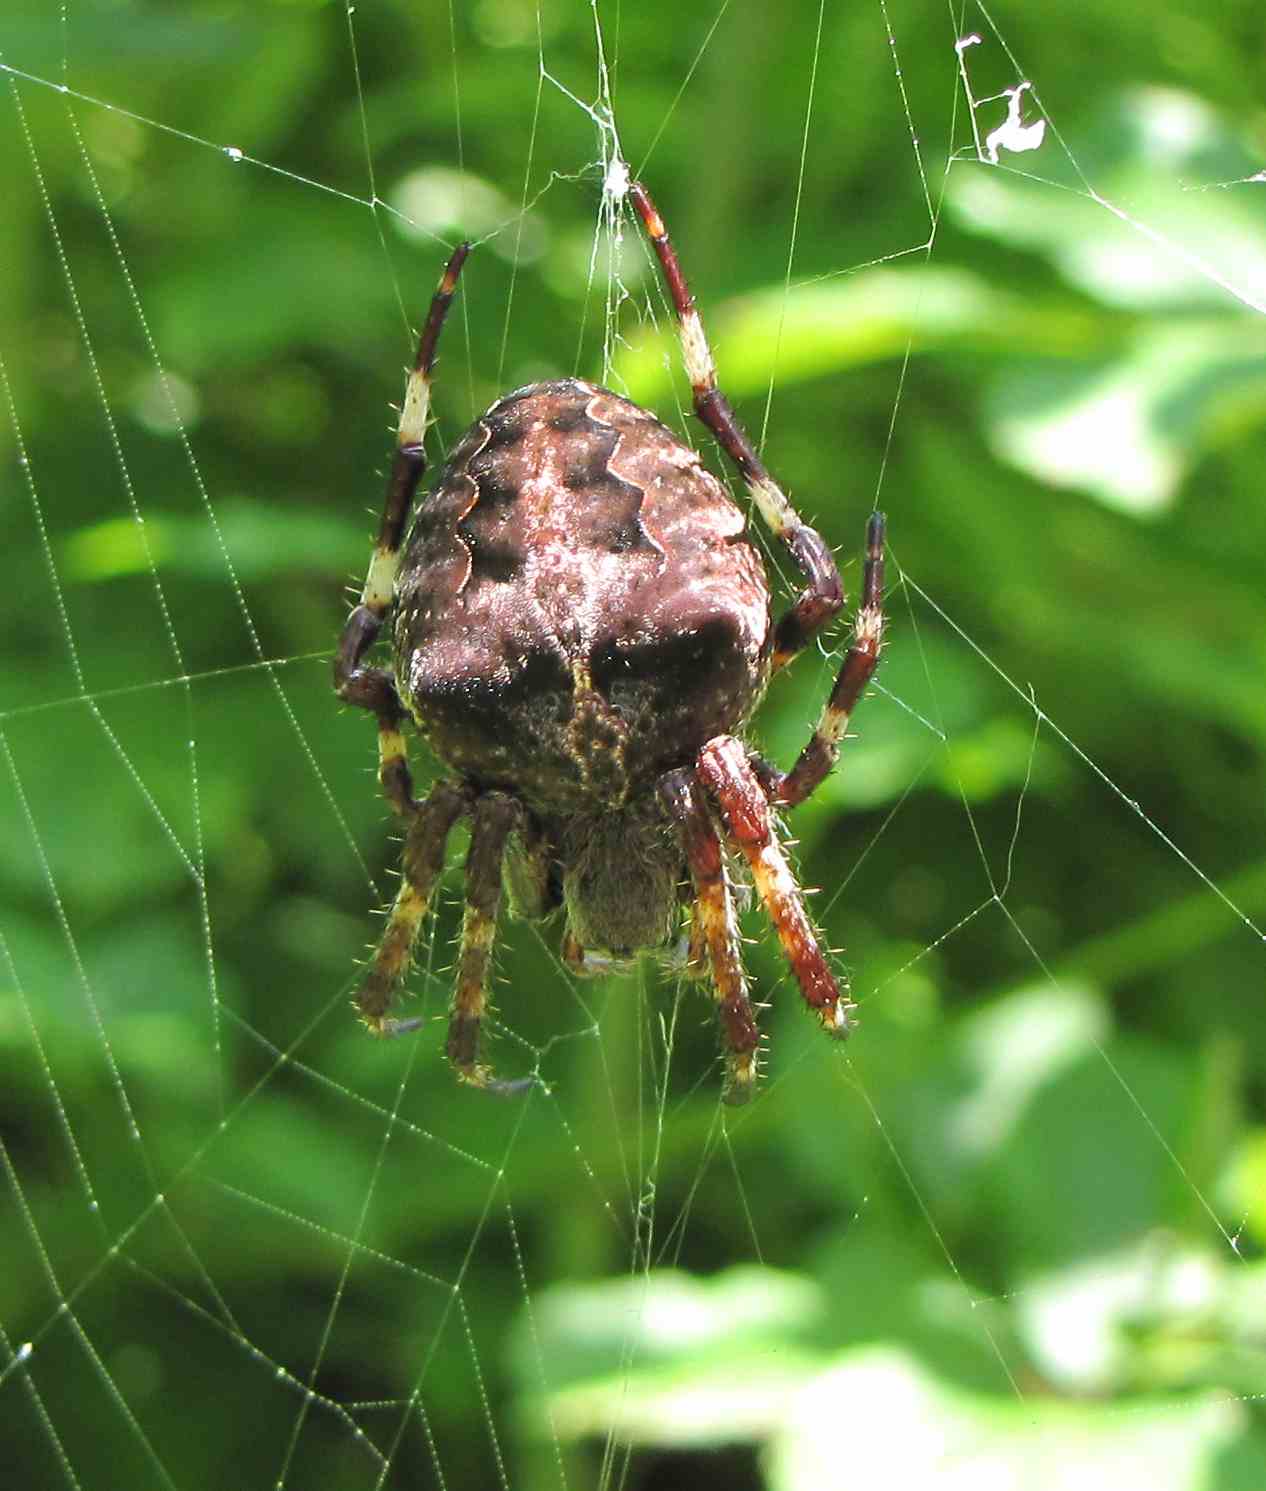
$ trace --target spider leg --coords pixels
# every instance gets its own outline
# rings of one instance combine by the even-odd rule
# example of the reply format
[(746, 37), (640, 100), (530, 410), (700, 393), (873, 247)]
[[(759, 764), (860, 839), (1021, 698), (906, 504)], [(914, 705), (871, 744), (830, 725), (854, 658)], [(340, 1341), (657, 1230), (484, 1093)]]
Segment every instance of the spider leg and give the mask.
[(882, 607), (884, 515), (875, 511), (868, 521), (861, 603), (854, 626), (853, 638), (816, 728), (790, 772), (782, 778), (771, 795), (780, 806), (795, 806), (809, 796), (829, 773), (837, 757), (839, 741), (843, 738), (851, 715), (879, 661), (884, 620)]
[(411, 819), (402, 857), (402, 882), (372, 961), (355, 999), (362, 1019), (373, 1033), (386, 1036), (400, 1034), (419, 1027), (421, 1020), (396, 1020), (386, 1015), (395, 993), (409, 969), (414, 946), (444, 863), (445, 846), (450, 830), (469, 805), (467, 793), (450, 781), (436, 782), (424, 802), (418, 805)]
[(503, 864), (505, 889), (511, 914), (516, 917), (537, 921), (548, 916), (561, 902), (560, 888), (556, 882), (555, 869), (556, 852), (547, 834), (531, 814), (524, 810), (521, 820), (515, 827), (506, 844)]
[(508, 1091), (513, 1084), (496, 1083), (489, 1068), (479, 1063), (480, 1028), (488, 1006), (488, 977), (502, 891), (502, 863), (507, 840), (513, 831), (521, 828), (525, 814), (521, 804), (507, 793), (491, 791), (476, 799), (472, 809), (471, 838), (465, 869), (465, 907), (456, 982), (451, 1007), (446, 1047), (447, 1055), (461, 1081), (477, 1087)]
[(684, 363), (692, 385), (695, 412), (735, 464), (770, 531), (782, 542), (808, 583), (805, 589), (775, 626), (772, 663), (775, 670), (789, 662), (842, 608), (844, 597), (838, 569), (827, 543), (815, 529), (804, 523), (761, 460), (725, 396), (717, 386), (715, 366), (699, 314), (663, 222), (644, 184), (634, 181), (628, 191), (657, 256), (677, 315)]
[(691, 979), (706, 978), (709, 974), (709, 954), (705, 924), (696, 901), (691, 905), (689, 928), (674, 950), (669, 966), (678, 976)]
[(334, 664), (334, 686), (342, 700), (374, 712), (379, 724), (379, 777), (385, 795), (397, 812), (407, 815), (416, 810), (401, 724), (405, 715), (392, 677), (386, 670), (363, 666), (363, 660), (377, 638), (392, 602), (404, 531), (416, 490), (426, 468), (424, 440), (437, 342), (470, 245), (462, 244), (452, 253), (433, 299), (407, 382), (377, 541), (360, 599), (344, 626)]
[(614, 957), (605, 953), (586, 948), (569, 928), (564, 933), (561, 940), (560, 955), (565, 966), (573, 976), (584, 978), (609, 976), (631, 968), (633, 959)]
[(723, 1098), (728, 1104), (744, 1104), (752, 1094), (755, 1085), (760, 1034), (746, 984), (736, 917), (722, 846), (692, 771), (676, 770), (659, 779), (659, 796), (678, 827), (695, 889), (692, 945), (697, 932), (705, 945), (725, 1048), (726, 1070)]
[(835, 979), (806, 914), (801, 893), (775, 834), (770, 807), (760, 781), (741, 742), (731, 736), (718, 736), (702, 747), (697, 766), (698, 777), (718, 809), (723, 826), (748, 861), (756, 888), (767, 910), (804, 997), (827, 1031), (841, 1037), (849, 1033), (854, 1006)]

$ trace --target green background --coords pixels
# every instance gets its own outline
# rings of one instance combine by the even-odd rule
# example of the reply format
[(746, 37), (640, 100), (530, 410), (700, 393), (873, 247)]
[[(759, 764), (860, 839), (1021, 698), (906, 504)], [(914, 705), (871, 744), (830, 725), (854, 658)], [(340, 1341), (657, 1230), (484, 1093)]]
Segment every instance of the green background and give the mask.
[[(851, 974), (864, 1018), (847, 1051), (829, 1045), (804, 1013), (758, 912), (744, 923), (771, 1048), (764, 1094), (741, 1116), (721, 1111), (715, 1033), (705, 999), (652, 971), (576, 987), (556, 961), (557, 930), (506, 926), (499, 959), (497, 1065), (549, 1084), (515, 1105), (456, 1089), (440, 1055), (461, 847), (414, 988), (431, 1023), (417, 1040), (382, 1048), (361, 1035), (346, 1005), (397, 851), (373, 778), (373, 726), (331, 696), (328, 657), (365, 562), (409, 340), (451, 242), (478, 238), (442, 349), (434, 455), (505, 388), (574, 371), (607, 378), (685, 429), (688, 403), (661, 299), (627, 215), (619, 271), (629, 294), (604, 366), (609, 239), (594, 240), (603, 180), (595, 122), (559, 90), (595, 99), (594, 13), (582, 1), (359, 5), (322, 4), (18, 5), (0, 25), (0, 83), (3, 633), (0, 901), (0, 1457), (14, 1486), (757, 1486), (789, 1491), (873, 1484), (1248, 1488), (1266, 1484), (1266, 1057), (1263, 743), (1266, 682), (1266, 184), (1266, 52), (1258, 4), (1000, 6), (993, 20), (927, 3), (888, 8), (932, 215), (877, 4), (600, 5), (620, 141), (667, 217), (715, 343), (723, 383), (796, 501), (839, 550), (848, 586), (875, 495), (890, 517), (888, 652), (840, 769), (789, 825), (816, 916)], [(975, 162), (953, 40), (981, 33), (966, 59), (978, 99), (1030, 78), (1024, 118), (1052, 121), (1040, 152)], [(789, 765), (830, 686), (833, 661), (815, 650), (773, 688), (752, 736)]]

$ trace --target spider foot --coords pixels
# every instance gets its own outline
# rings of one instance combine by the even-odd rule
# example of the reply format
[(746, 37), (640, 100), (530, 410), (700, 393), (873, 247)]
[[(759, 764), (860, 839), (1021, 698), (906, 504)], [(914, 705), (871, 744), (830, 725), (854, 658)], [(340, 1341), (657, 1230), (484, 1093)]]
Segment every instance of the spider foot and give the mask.
[(746, 1105), (755, 1093), (759, 1077), (757, 1051), (753, 1050), (740, 1052), (732, 1051), (727, 1053), (725, 1075), (722, 1091), (722, 1100), (727, 1106), (738, 1107)]
[(563, 936), (560, 949), (560, 955), (569, 972), (578, 977), (604, 977), (625, 971), (632, 967), (634, 960), (620, 958), (610, 954), (585, 948), (569, 930)]
[(464, 1064), (454, 1063), (454, 1070), (459, 1082), (464, 1085), (503, 1098), (513, 1098), (521, 1096), (536, 1087), (545, 1085), (534, 1075), (513, 1079), (495, 1078), (491, 1067), (480, 1063)]
[(419, 1029), (425, 1021), (420, 1017), (397, 1019), (388, 1013), (391, 1001), (389, 993), (375, 987), (372, 977), (352, 1001), (352, 1006), (362, 1024), (371, 1035), (381, 1038), (390, 1038)]
[(835, 1038), (842, 1041), (848, 1037), (857, 1024), (856, 1013), (858, 1006), (845, 995), (841, 994), (836, 1000), (820, 1007), (819, 1016), (824, 1030)]
[(453, 1060), (454, 1073), (461, 1084), (483, 1090), (489, 1090), (495, 1081), (491, 1068), (481, 1063), (463, 1063)]
[[(535, 1075), (514, 1079), (496, 1078), (491, 1067), (473, 1059), (461, 1059), (468, 1050), (473, 1053), (478, 1041), (479, 1021), (462, 1021), (460, 1031), (449, 1030), (448, 1055), (458, 1079), (462, 1084), (502, 1097), (517, 1097), (536, 1087), (548, 1092), (546, 1085)], [(361, 1021), (372, 1034), (383, 1039), (390, 1039), (417, 1032), (432, 1021), (426, 1016), (396, 1018), (382, 1014), (370, 1014), (360, 1009)]]
[(371, 1034), (385, 1039), (389, 1039), (417, 1032), (428, 1022), (425, 1017), (419, 1016), (402, 1019), (386, 1016), (370, 1016), (362, 1013), (362, 1020)]

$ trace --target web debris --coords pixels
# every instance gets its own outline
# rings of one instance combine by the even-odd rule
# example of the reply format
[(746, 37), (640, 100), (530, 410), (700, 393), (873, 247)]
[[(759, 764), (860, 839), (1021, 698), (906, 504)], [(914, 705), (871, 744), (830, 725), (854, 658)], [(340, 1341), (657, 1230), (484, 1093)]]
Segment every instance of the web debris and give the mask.
[(622, 205), (627, 195), (632, 175), (620, 142), (610, 91), (610, 80), (600, 26), (595, 8), (596, 45), (598, 61), (598, 100), (593, 104), (586, 103), (545, 68), (543, 57), (540, 64), (540, 75), (587, 115), (598, 128), (602, 190), (600, 209), (591, 244), (586, 285), (586, 313), (582, 318), (577, 342), (576, 361), (580, 364), (587, 321), (587, 310), (595, 279), (602, 245), (607, 244), (608, 266), (608, 285), (605, 300), (603, 347), (603, 377), (610, 381), (618, 330), (618, 309), (629, 296), (620, 274), (620, 254), (623, 224)]
[[(983, 40), (978, 34), (972, 33), (955, 43), (960, 74), (970, 110), (970, 118), (977, 157), (982, 163), (999, 164), (999, 152), (1001, 148), (1015, 154), (1038, 150), (1045, 138), (1046, 120), (1042, 117), (1026, 125), (1022, 119), (1023, 94), (1033, 88), (1031, 82), (1026, 80), (997, 94), (976, 100), (972, 93), (965, 60), (965, 51)], [(982, 144), (976, 114), (981, 106), (1001, 100), (1007, 100), (1007, 116), (1002, 123), (989, 132)]]

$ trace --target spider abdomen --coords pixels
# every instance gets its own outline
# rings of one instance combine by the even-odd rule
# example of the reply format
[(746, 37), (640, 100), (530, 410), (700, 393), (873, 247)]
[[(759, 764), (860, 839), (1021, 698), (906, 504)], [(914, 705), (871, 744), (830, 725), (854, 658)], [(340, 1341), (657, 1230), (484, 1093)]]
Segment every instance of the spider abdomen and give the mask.
[(434, 492), (420, 504), (396, 585), (395, 672), (401, 696), (441, 759), (476, 783), (509, 787), (542, 808), (573, 809), (586, 802), (619, 804), (647, 788), (665, 770), (692, 761), (707, 740), (737, 728), (759, 700), (769, 671), (769, 594), (761, 558), (743, 536), (744, 516), (694, 453), (647, 411), (609, 391), (574, 378), (522, 388), (496, 403), (457, 444)]

